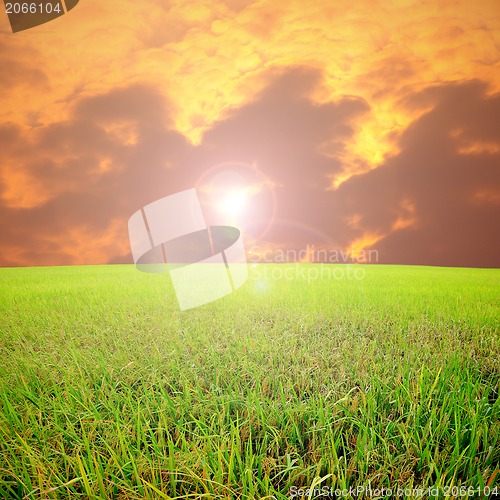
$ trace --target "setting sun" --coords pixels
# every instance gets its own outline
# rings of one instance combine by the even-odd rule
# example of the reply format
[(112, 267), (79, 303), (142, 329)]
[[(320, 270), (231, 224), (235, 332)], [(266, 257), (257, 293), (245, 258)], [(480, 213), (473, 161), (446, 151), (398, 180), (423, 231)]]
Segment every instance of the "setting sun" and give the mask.
[(230, 216), (238, 216), (242, 214), (246, 207), (248, 202), (248, 195), (245, 189), (240, 189), (229, 192), (221, 201), (218, 205), (218, 210), (223, 213), (227, 214)]

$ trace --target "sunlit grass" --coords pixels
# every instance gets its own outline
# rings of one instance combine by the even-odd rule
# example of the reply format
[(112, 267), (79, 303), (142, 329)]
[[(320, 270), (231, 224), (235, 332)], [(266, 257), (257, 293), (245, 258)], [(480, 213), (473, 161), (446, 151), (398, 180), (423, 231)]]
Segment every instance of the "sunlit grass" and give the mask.
[(483, 487), (500, 483), (494, 475), (500, 464), (500, 304), (500, 270), (483, 270), (390, 266), (359, 266), (358, 279), (348, 278), (346, 266), (328, 267), (301, 265), (252, 265), (249, 280), (243, 288), (219, 301), (181, 313), (167, 277), (140, 273), (130, 266), (0, 269), (0, 498), (241, 498), (288, 497), (292, 487), (329, 486), (341, 489), (371, 484), (372, 488)]

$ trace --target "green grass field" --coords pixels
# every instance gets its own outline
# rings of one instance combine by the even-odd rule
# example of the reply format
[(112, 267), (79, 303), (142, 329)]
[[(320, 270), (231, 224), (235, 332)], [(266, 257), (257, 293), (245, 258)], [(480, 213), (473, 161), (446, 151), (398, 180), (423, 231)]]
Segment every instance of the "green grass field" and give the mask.
[[(383, 266), (362, 266), (364, 279), (347, 279), (342, 266), (336, 276), (317, 265), (260, 265), (252, 266), (249, 281), (236, 293), (196, 309), (180, 312), (168, 277), (140, 273), (132, 266), (106, 266), (0, 269), (0, 498), (84, 498), (88, 499), (197, 498), (327, 498), (307, 489), (400, 488), (400, 498), (411, 498), (409, 488), (438, 488), (440, 499), (447, 494), (462, 498), (464, 490), (477, 499), (487, 486), (500, 489), (500, 423), (500, 270)], [(375, 495), (359, 490), (358, 499)]]

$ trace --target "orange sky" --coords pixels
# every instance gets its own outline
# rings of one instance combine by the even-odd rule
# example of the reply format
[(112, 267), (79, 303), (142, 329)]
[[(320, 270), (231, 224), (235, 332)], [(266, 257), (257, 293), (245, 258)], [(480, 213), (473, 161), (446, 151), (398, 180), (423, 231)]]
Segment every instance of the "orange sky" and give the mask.
[(249, 242), (274, 245), (332, 244), (340, 248), (379, 247), (382, 262), (498, 267), (500, 263), (500, 247), (497, 228), (500, 214), (500, 5), (497, 0), (461, 1), (316, 1), (311, 4), (295, 1), (174, 1), (82, 0), (71, 12), (43, 26), (12, 34), (5, 12), (0, 17), (0, 194), (1, 266), (130, 262), (127, 232), (127, 218), (141, 205), (193, 184), (216, 163), (243, 162), (255, 165), (277, 191), (277, 221), (261, 239), (249, 233)]

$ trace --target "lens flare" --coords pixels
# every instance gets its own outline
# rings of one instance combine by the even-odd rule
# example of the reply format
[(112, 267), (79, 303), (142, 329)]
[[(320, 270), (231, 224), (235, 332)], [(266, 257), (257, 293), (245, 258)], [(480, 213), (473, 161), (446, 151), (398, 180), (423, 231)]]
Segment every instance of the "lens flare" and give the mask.
[(269, 229), (275, 220), (277, 206), (275, 188), (276, 184), (253, 164), (234, 162), (218, 164), (204, 172), (195, 185), (201, 201), (206, 210), (207, 220), (213, 225), (236, 225), (242, 232), (247, 241), (261, 238)]
[(244, 189), (242, 189), (231, 191), (223, 196), (221, 201), (217, 206), (217, 210), (222, 213), (232, 216), (237, 216), (241, 215), (244, 211), (247, 205), (248, 201), (248, 194)]

